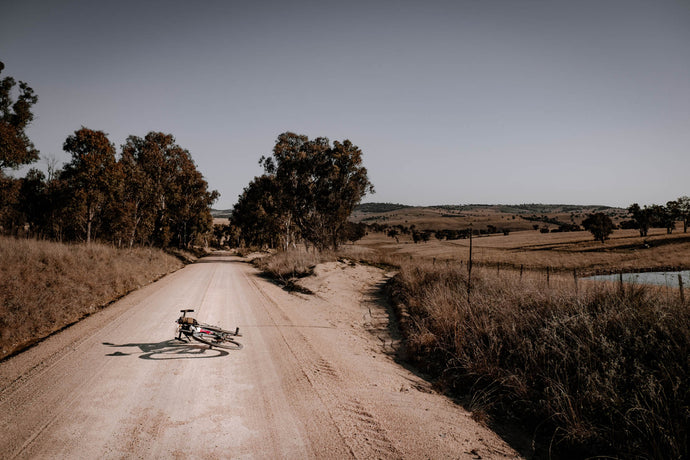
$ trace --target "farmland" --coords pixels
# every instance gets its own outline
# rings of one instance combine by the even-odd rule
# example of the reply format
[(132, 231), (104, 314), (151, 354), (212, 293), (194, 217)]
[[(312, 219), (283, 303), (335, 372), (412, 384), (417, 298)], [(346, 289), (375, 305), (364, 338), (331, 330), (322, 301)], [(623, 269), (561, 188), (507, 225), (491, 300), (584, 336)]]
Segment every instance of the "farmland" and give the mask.
[[(482, 265), (530, 269), (577, 270), (583, 274), (629, 271), (641, 271), (690, 268), (690, 235), (682, 232), (682, 224), (671, 234), (660, 228), (651, 229), (646, 237), (641, 237), (636, 229), (615, 230), (605, 243), (596, 242), (588, 231), (552, 232), (558, 226), (544, 221), (572, 222), (577, 225), (591, 212), (606, 212), (617, 224), (626, 218), (626, 211), (619, 208), (587, 207), (565, 207), (553, 206), (540, 209), (533, 205), (521, 214), (514, 214), (515, 208), (496, 206), (472, 207), (465, 210), (456, 210), (454, 215), (441, 208), (405, 208), (388, 212), (370, 213), (357, 211), (351, 220), (370, 224), (376, 222), (391, 227), (397, 225), (430, 231), (450, 229), (459, 230), (471, 227), (476, 231), (492, 226), (508, 231), (490, 234), (484, 233), (473, 237), (473, 262)], [(405, 257), (421, 257), (431, 260), (465, 262), (469, 259), (470, 239), (440, 240), (432, 236), (428, 242), (415, 244), (410, 234), (401, 233), (396, 239), (370, 229), (369, 234), (356, 245)], [(538, 216), (543, 221), (535, 222), (524, 217)], [(541, 228), (550, 228), (548, 233)]]

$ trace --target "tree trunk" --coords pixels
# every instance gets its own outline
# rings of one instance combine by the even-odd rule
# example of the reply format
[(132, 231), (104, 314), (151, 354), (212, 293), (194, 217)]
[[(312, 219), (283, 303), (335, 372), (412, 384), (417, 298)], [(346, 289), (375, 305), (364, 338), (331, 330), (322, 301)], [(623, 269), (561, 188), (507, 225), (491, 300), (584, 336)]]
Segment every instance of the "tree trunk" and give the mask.
[(92, 207), (89, 205), (87, 208), (87, 245), (90, 245), (91, 239), (91, 232), (93, 217), (94, 212)]

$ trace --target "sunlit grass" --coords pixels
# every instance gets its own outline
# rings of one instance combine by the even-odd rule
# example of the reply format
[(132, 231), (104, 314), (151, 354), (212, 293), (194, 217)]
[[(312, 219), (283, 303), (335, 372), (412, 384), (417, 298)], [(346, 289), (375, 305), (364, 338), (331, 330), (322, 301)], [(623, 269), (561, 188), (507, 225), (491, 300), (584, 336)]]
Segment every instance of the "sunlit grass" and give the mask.
[(72, 323), (97, 310), (107, 303), (180, 267), (181, 263), (178, 259), (159, 250), (145, 248), (121, 250), (99, 244), (83, 245), (68, 245), (43, 241), (15, 239), (0, 236), (0, 358), (7, 356), (67, 325)]

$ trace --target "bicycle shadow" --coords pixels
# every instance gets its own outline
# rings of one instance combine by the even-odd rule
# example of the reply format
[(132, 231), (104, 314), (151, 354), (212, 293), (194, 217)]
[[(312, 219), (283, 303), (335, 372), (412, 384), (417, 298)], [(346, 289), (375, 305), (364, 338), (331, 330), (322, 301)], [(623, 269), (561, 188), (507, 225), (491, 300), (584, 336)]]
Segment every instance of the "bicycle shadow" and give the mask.
[(139, 359), (152, 360), (193, 359), (215, 358), (227, 356), (230, 352), (214, 348), (210, 348), (206, 345), (188, 343), (174, 339), (170, 339), (165, 341), (156, 343), (137, 343), (115, 344), (107, 342), (101, 344), (115, 348), (130, 348), (139, 350), (132, 350), (128, 353), (117, 351), (104, 355), (111, 357), (139, 355)]

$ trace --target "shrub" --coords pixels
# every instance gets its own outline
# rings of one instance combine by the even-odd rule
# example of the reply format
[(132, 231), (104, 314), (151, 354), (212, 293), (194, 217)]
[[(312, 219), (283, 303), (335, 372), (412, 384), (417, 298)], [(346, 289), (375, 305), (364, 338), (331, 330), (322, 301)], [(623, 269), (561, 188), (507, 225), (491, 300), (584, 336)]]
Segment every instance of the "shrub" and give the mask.
[(559, 456), (610, 455), (628, 457), (668, 458), (687, 458), (690, 409), (689, 369), (690, 343), (690, 310), (652, 288), (635, 287), (622, 290), (591, 284), (576, 294), (571, 283), (568, 290), (552, 279), (549, 289), (543, 279), (533, 281), (508, 274), (497, 278), (494, 271), (473, 271), (472, 294), (467, 302), (467, 273), (459, 267), (418, 265), (403, 267), (391, 284), (391, 292), (396, 301), (406, 305), (411, 319), (406, 335), (407, 350), (416, 363), (433, 373), (455, 394), (463, 396), (473, 411), (516, 418)]

